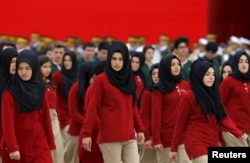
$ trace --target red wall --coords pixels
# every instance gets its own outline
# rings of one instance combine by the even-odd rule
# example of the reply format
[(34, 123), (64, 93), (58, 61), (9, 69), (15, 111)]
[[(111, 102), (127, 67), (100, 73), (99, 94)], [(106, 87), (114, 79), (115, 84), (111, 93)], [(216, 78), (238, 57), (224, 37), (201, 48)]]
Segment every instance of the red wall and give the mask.
[(92, 0), (72, 0), (68, 1), (56, 0), (6, 0), (1, 2), (1, 7), (0, 11), (1, 15), (0, 26), (0, 34), (19, 35), (30, 36), (31, 32), (35, 31), (48, 36), (54, 37), (55, 39), (62, 40), (69, 36), (79, 36), (85, 41), (90, 39), (93, 35), (95, 35), (103, 37), (109, 35), (121, 40), (126, 41), (129, 35), (142, 35), (146, 36), (148, 45), (157, 41), (161, 33), (165, 33), (169, 35), (174, 39), (178, 36), (182, 35), (189, 36), (191, 43), (195, 41), (199, 38), (205, 36), (207, 32), (208, 22), (208, 7), (207, 0), (129, 0), (125, 1), (113, 0), (102, 0), (98, 1)]

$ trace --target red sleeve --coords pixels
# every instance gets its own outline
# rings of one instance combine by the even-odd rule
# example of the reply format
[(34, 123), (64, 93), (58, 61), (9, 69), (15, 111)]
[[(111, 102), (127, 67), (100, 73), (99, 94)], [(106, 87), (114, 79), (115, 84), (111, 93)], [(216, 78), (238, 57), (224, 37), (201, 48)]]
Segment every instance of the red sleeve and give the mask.
[(152, 130), (153, 146), (158, 144), (162, 144), (161, 137), (161, 131), (162, 113), (162, 105), (163, 99), (162, 94), (158, 91), (154, 91), (152, 94), (152, 100), (151, 107), (153, 111), (152, 112), (152, 121), (151, 128)]
[(15, 121), (14, 114), (15, 103), (14, 96), (8, 91), (7, 91), (3, 94), (2, 99), (2, 108), (5, 108), (3, 109), (2, 110), (2, 126), (4, 137), (6, 141), (8, 149), (9, 154), (10, 152), (19, 151), (19, 147), (17, 143), (16, 135), (15, 131), (14, 122)]
[(229, 115), (227, 113), (227, 117), (220, 121), (222, 126), (222, 130), (227, 131), (231, 133), (236, 137), (240, 137), (243, 133), (242, 131), (237, 128), (235, 124), (231, 119)]
[(53, 133), (51, 121), (49, 110), (48, 103), (46, 96), (46, 93), (45, 93), (43, 105), (41, 111), (42, 111), (42, 115), (44, 126), (45, 133), (47, 138), (48, 143), (51, 150), (56, 149)]
[(145, 90), (142, 95), (141, 100), (141, 104), (140, 113), (142, 122), (145, 127), (144, 136), (145, 134), (145, 141), (150, 140), (151, 138), (151, 125), (150, 127), (151, 123), (151, 92), (146, 90)]
[(135, 106), (133, 106), (133, 119), (135, 128), (137, 133), (142, 132), (146, 131), (145, 130), (145, 127), (144, 127), (140, 118), (139, 111), (138, 113), (138, 108)]
[(86, 113), (88, 106), (90, 102), (90, 98), (91, 100), (90, 95), (91, 97), (93, 89), (93, 85), (90, 85), (87, 90), (86, 93), (84, 100), (84, 105), (83, 112)]
[(103, 90), (103, 85), (101, 79), (101, 78), (96, 77), (93, 84), (93, 88), (91, 98), (87, 110), (86, 108), (86, 112), (83, 126), (82, 130), (83, 138), (90, 137), (91, 137), (93, 128), (94, 128), (96, 122), (96, 118), (98, 110), (99, 107), (102, 100), (103, 94), (104, 88)]
[(82, 115), (78, 112), (79, 103), (78, 100), (79, 86), (78, 82), (76, 83), (70, 88), (68, 100), (69, 112), (69, 114), (71, 118), (71, 120), (75, 121), (77, 124), (82, 125), (84, 120)]
[(185, 132), (186, 124), (191, 113), (192, 104), (190, 100), (190, 94), (186, 94), (181, 99), (179, 103), (179, 111), (180, 109), (176, 122), (176, 124), (173, 136), (171, 147), (171, 151), (175, 151), (176, 152), (178, 147), (180, 144), (183, 137), (183, 133)]
[(219, 88), (221, 99), (223, 105), (225, 106), (227, 102), (229, 97), (230, 97), (231, 88), (229, 80), (227, 78), (223, 80), (220, 85)]

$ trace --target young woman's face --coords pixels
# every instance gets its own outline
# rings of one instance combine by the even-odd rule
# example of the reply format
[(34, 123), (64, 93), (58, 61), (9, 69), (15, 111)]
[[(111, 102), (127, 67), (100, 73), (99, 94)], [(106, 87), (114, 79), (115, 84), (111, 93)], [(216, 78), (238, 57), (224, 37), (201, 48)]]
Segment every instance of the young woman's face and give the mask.
[(145, 53), (145, 60), (149, 62), (151, 62), (153, 58), (154, 54), (154, 50), (152, 49), (148, 49)]
[(124, 62), (123, 61), (123, 57), (121, 53), (120, 52), (116, 52), (112, 55), (111, 60), (111, 66), (114, 71), (120, 71), (123, 67)]
[(207, 71), (203, 78), (203, 84), (208, 87), (212, 87), (214, 83), (215, 79), (215, 73), (213, 68), (211, 66)]
[(10, 65), (10, 67), (9, 71), (11, 75), (14, 75), (16, 72), (16, 61), (17, 57), (13, 57), (11, 60)]
[(171, 65), (171, 74), (174, 76), (178, 76), (180, 74), (181, 70), (181, 65), (179, 61), (175, 58), (173, 60), (172, 58)]
[(229, 65), (225, 65), (227, 66), (224, 66), (222, 73), (222, 79), (224, 80), (228, 75), (232, 73), (232, 70), (230, 66)]
[(156, 84), (159, 82), (159, 76), (158, 78), (159, 69), (158, 68), (154, 68), (152, 71), (151, 75), (153, 83)]
[(132, 57), (131, 61), (132, 71), (138, 71), (140, 66), (140, 59), (137, 57)]
[(40, 67), (40, 71), (43, 78), (44, 77), (46, 78), (50, 75), (51, 71), (51, 62), (49, 61), (47, 62), (46, 62)]
[(70, 70), (72, 68), (72, 64), (73, 64), (71, 59), (69, 55), (66, 55), (64, 59), (64, 64), (63, 62), (64, 65), (66, 70)]
[(32, 70), (31, 66), (27, 63), (25, 62), (21, 62), (18, 67), (18, 74), (20, 78), (24, 81), (29, 81), (31, 79), (32, 75)]
[(244, 55), (242, 55), (239, 60), (238, 67), (239, 71), (242, 73), (247, 73), (249, 68), (248, 60), (246, 56)]

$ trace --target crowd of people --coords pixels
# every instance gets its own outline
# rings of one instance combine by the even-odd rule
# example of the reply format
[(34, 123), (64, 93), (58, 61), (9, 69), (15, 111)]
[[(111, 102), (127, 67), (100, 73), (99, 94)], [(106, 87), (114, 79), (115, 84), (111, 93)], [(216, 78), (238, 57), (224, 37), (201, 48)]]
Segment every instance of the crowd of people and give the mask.
[(127, 43), (109, 38), (94, 38), (88, 42), (81, 43), (80, 39), (70, 38), (65, 41), (54, 41), (48, 38), (42, 38), (38, 33), (33, 33), (30, 39), (19, 37), (14, 39), (0, 37), (0, 92), (1, 98), (0, 113), (1, 119), (0, 128), (1, 146), (0, 156), (3, 163), (101, 163), (188, 163), (208, 163), (208, 147), (231, 146), (250, 147), (250, 70), (249, 66), (250, 42), (247, 38), (231, 36), (226, 44), (216, 44), (216, 36), (212, 34), (198, 40), (194, 49), (189, 49), (189, 38), (180, 36), (173, 41), (166, 35), (161, 35), (157, 44), (147, 46), (143, 37), (129, 37)]

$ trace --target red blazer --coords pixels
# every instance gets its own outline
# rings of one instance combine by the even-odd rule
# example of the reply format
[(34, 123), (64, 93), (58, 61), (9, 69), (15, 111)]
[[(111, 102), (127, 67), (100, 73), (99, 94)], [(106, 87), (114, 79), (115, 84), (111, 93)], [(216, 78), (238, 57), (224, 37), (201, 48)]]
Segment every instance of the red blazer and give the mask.
[(40, 159), (41, 155), (43, 155), (44, 161), (48, 162), (52, 161), (50, 153), (50, 149), (55, 149), (55, 146), (51, 122), (48, 105), (46, 96), (44, 99), (42, 108), (38, 110), (30, 112), (19, 112), (15, 99), (14, 95), (10, 91), (6, 91), (3, 95), (2, 101), (3, 101), (2, 105), (4, 109), (2, 109), (2, 123), (3, 131), (4, 135), (2, 140), (3, 154), (3, 160), (9, 159), (8, 153), (20, 150), (21, 160), (20, 162), (30, 162), (35, 160)]
[(69, 129), (68, 133), (71, 135), (76, 136), (78, 136), (80, 132), (81, 128), (83, 124), (84, 119), (83, 116), (83, 103), (80, 104), (78, 100), (79, 88), (79, 83), (77, 82), (78, 83), (74, 83), (71, 88), (69, 93), (68, 102), (70, 118)]
[(203, 112), (201, 107), (196, 101), (193, 91), (189, 90), (183, 97), (179, 103), (180, 110), (177, 118), (176, 123), (174, 134), (171, 147), (171, 151), (177, 151), (178, 146), (181, 141), (183, 133), (184, 135), (184, 143), (186, 151), (190, 159), (195, 158), (199, 156), (208, 154), (207, 148), (213, 146), (215, 147), (219, 145), (219, 141), (218, 134), (220, 126), (218, 125), (219, 123), (226, 129), (233, 134), (238, 137), (244, 134), (239, 130), (228, 116), (222, 120), (218, 122), (214, 114), (206, 116)]
[(93, 93), (88, 106), (88, 110), (87, 110), (83, 128), (83, 137), (91, 137), (92, 131), (95, 125), (96, 121), (96, 116), (98, 113), (99, 108), (101, 108), (100, 113), (100, 130), (97, 141), (98, 143), (111, 142), (116, 142), (127, 141), (135, 138), (135, 134), (134, 127), (139, 132), (144, 132), (144, 127), (141, 122), (137, 108), (132, 106), (132, 95), (129, 95), (122, 92), (117, 88), (110, 83), (105, 73), (102, 73), (95, 78), (93, 85)]
[(58, 103), (58, 107), (57, 109), (58, 117), (61, 130), (62, 129), (69, 124), (70, 118), (68, 104), (68, 99), (65, 99), (62, 95), (62, 74), (61, 70), (56, 72), (53, 75), (53, 80), (56, 86), (56, 91)]
[(141, 105), (140, 110), (141, 120), (143, 124), (145, 127), (144, 136), (145, 134), (145, 141), (146, 141), (150, 140), (152, 136), (151, 129), (151, 120), (152, 110), (151, 103), (152, 97), (151, 99), (152, 91), (148, 90), (144, 90), (144, 93), (143, 91), (140, 103)]
[(229, 76), (225, 79), (224, 79), (220, 85), (220, 91), (222, 103), (227, 111), (231, 118), (239, 129), (245, 132), (250, 133), (250, 86), (250, 82), (242, 82), (230, 76)]
[(179, 112), (178, 104), (179, 104), (181, 98), (185, 92), (189, 89), (189, 84), (185, 81), (181, 81), (178, 85), (178, 90), (177, 88), (169, 93), (163, 93), (158, 90), (154, 91), (152, 95), (152, 127), (153, 145), (162, 144), (164, 148), (165, 147), (170, 147), (176, 122), (176, 118)]

